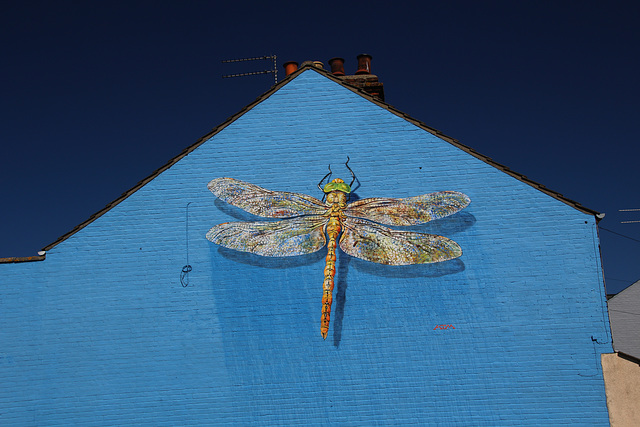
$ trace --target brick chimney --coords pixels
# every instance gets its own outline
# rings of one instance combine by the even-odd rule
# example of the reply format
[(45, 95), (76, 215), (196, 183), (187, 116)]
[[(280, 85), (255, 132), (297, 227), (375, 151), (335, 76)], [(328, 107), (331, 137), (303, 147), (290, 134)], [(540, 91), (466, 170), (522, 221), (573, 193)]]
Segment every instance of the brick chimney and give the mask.
[(344, 75), (344, 59), (340, 58), (333, 58), (328, 62), (332, 67), (332, 74), (348, 84), (361, 89), (384, 102), (384, 92), (383, 83), (379, 82), (377, 76), (371, 73), (371, 62), (372, 56), (367, 54), (362, 54), (357, 56), (357, 69), (354, 75)]
[[(371, 73), (371, 64), (372, 56), (367, 54), (362, 54), (357, 56), (357, 69), (353, 75), (346, 75), (344, 68), (345, 59), (338, 57), (331, 58), (328, 63), (331, 68), (331, 73), (348, 85), (361, 89), (379, 100), (384, 101), (384, 92), (383, 83), (379, 82), (377, 76)], [(285, 72), (287, 76), (298, 69), (298, 62), (290, 61), (284, 64)], [(323, 63), (319, 61), (304, 61), (300, 67), (311, 66), (318, 68), (324, 68)]]

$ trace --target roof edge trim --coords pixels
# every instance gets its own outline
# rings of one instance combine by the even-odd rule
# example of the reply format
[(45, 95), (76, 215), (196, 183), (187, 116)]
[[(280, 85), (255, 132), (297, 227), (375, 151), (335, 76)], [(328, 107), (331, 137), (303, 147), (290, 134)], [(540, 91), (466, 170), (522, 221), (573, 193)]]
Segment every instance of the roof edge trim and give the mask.
[[(466, 152), (484, 162), (560, 201), (584, 213), (596, 216), (596, 221), (599, 222), (599, 212), (585, 207), (579, 203), (565, 197), (561, 194), (550, 189), (516, 172), (454, 139), (399, 110), (389, 104), (379, 100), (361, 89), (350, 85), (346, 82), (327, 71), (309, 64), (303, 66), (283, 79), (246, 106), (207, 133), (170, 160), (164, 165), (157, 169), (103, 208), (41, 250), (48, 251), (97, 219), (124, 200), (200, 146), (246, 113), (258, 104), (267, 99), (273, 94), (305, 71), (312, 70), (324, 76), (401, 118)], [(38, 261), (41, 259), (27, 259), (27, 261)], [(4, 261), (8, 262), (26, 262), (24, 261)], [(23, 259), (21, 258), (3, 258), (7, 259)], [(25, 257), (29, 258), (40, 258), (38, 257)]]
[(46, 254), (44, 255), (33, 256), (27, 257), (16, 257), (0, 258), (0, 264), (16, 263), (31, 262), (44, 261), (46, 258)]
[(311, 66), (305, 66), (291, 74), (258, 97), (252, 102), (214, 128), (195, 142), (186, 148), (180, 153), (172, 158), (164, 165), (156, 170), (133, 186), (103, 208), (75, 227), (74, 228), (43, 248), (44, 251), (48, 251), (77, 232), (81, 230), (127, 198), (162, 173), (214, 136), (261, 102), (265, 100), (278, 90)]
[(622, 352), (617, 352), (618, 356), (624, 359), (637, 364), (640, 365), (640, 359), (632, 355)]
[(534, 188), (586, 214), (592, 215), (596, 217), (596, 222), (598, 222), (605, 216), (596, 211), (586, 207), (579, 203), (564, 196), (560, 193), (552, 190), (539, 183), (535, 182), (524, 175), (520, 174), (484, 155), (476, 151), (472, 148), (461, 143), (457, 139), (447, 136), (441, 131), (427, 125), (421, 121), (412, 117), (389, 104), (378, 99), (361, 89), (350, 85), (339, 78), (333, 75), (328, 71), (310, 67), (319, 73), (324, 74), (332, 80), (342, 85), (401, 118), (445, 141), (464, 151), (480, 160)]

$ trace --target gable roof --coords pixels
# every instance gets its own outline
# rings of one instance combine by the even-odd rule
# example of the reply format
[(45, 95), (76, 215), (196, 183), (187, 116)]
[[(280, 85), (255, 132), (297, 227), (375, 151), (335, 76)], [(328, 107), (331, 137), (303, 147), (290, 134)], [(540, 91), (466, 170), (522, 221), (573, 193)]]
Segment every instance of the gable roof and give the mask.
[[(217, 126), (152, 173), (87, 219), (42, 249), (44, 251), (48, 251), (97, 219), (182, 159), (205, 142), (214, 136), (254, 107), (268, 98), (299, 75), (308, 70), (312, 70), (339, 84), (384, 109), (464, 151), (478, 159), (496, 168), (530, 186), (584, 213), (592, 215), (599, 221), (603, 216), (597, 212), (582, 205), (518, 173), (467, 146), (401, 111), (371, 95), (362, 89), (351, 85), (346, 81), (332, 74), (326, 70), (309, 65), (305, 65), (286, 77), (252, 102)], [(12, 263), (45, 260), (45, 255), (30, 257), (0, 258), (0, 263)]]

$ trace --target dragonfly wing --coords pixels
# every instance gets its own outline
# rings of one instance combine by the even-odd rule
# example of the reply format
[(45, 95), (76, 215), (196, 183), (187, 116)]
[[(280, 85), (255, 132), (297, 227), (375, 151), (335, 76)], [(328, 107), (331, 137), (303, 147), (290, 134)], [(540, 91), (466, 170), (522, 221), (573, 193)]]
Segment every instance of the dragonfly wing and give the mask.
[(270, 191), (256, 185), (230, 178), (217, 178), (208, 183), (208, 187), (212, 193), (225, 202), (258, 216), (274, 218), (286, 218), (301, 215), (314, 215), (321, 214), (328, 209), (326, 205), (316, 198), (302, 194), (286, 192)]
[(463, 193), (452, 191), (443, 191), (404, 199), (386, 198), (369, 198), (356, 201), (352, 203), (345, 209), (345, 213), (350, 216), (366, 219), (380, 223), (389, 225), (406, 226), (419, 224), (454, 214), (469, 205), (470, 199)]
[(339, 243), (342, 250), (352, 256), (376, 263), (390, 265), (407, 265), (440, 262), (456, 258), (462, 255), (462, 251), (459, 245), (452, 240), (441, 236), (407, 231), (394, 230), (369, 221), (356, 218), (347, 218), (344, 222), (344, 230)]
[(279, 257), (300, 255), (312, 253), (319, 250), (326, 244), (326, 240), (323, 226), (327, 221), (325, 217), (319, 216), (309, 216), (305, 217), (299, 217), (273, 222), (230, 222), (217, 225), (209, 230), (206, 236), (208, 240), (227, 248), (239, 251), (248, 252), (263, 256)]

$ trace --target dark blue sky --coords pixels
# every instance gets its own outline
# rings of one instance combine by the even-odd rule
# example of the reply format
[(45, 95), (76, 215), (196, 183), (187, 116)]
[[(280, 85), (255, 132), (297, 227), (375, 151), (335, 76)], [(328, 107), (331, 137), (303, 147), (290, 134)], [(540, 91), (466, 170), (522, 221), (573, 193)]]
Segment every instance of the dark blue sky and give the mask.
[(615, 293), (640, 278), (640, 224), (620, 224), (626, 220), (640, 220), (640, 212), (618, 212), (622, 209), (640, 208), (637, 166), (640, 151), (638, 121), (640, 110), (639, 7), (637, 2), (546, 1), (490, 2), (462, 1), (436, 2), (395, 2), (393, 7), (364, 2), (229, 2), (183, 1), (39, 2), (27, 1), (5, 4), (0, 18), (2, 45), (0, 139), (3, 145), (0, 160), (0, 257), (31, 256), (114, 199), (271, 87), (272, 75), (222, 80), (221, 75), (269, 68), (269, 63), (220, 64), (223, 59), (277, 54), (280, 77), (284, 61), (326, 60), (337, 55), (345, 58), (347, 73), (354, 73), (357, 53), (373, 55), (372, 71), (385, 84), (386, 102), (520, 173), (592, 209), (606, 213), (600, 233), (608, 293)]

